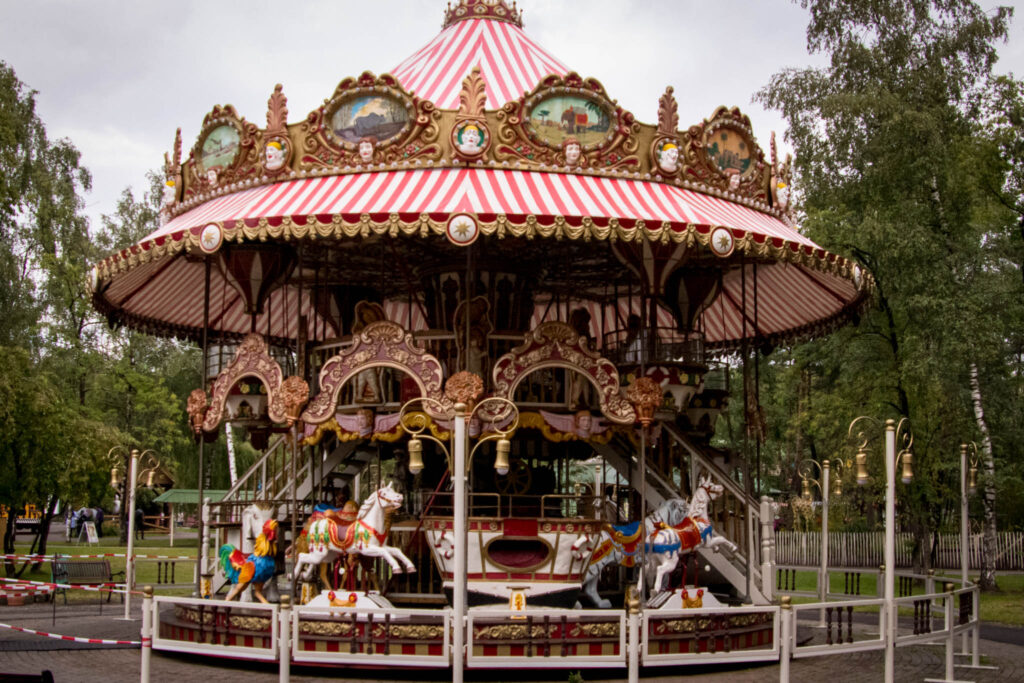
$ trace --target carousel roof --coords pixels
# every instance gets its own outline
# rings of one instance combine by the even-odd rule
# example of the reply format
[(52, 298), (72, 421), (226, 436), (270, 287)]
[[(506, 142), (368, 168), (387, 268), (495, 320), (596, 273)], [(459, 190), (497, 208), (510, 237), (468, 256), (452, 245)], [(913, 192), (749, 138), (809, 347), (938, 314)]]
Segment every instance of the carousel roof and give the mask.
[[(203, 328), (208, 255), (217, 255), (210, 270), (209, 329), (232, 338), (257, 330), (276, 340), (332, 338), (345, 332), (308, 294), (314, 283), (308, 267), (270, 263), (265, 257), (228, 261), (223, 253), (241, 243), (302, 244), (310, 253), (329, 244), (350, 244), (356, 250), (383, 239), (393, 238), (392, 257), (412, 261), (420, 258), (425, 238), (437, 253), (458, 251), (448, 231), (456, 216), (468, 215), (480, 234), (510, 243), (496, 258), (545, 258), (545, 251), (528, 246), (540, 239), (581, 245), (564, 259), (592, 262), (599, 250), (609, 267), (625, 265), (662, 287), (670, 269), (660, 254), (677, 264), (711, 263), (722, 272), (720, 294), (703, 312), (701, 323), (708, 347), (728, 348), (747, 336), (783, 341), (824, 332), (854, 316), (869, 298), (870, 277), (850, 262), (818, 247), (795, 228), (788, 207), (775, 196), (775, 183), (789, 171), (772, 156), (769, 167), (742, 113), (722, 108), (701, 125), (680, 131), (670, 88), (660, 100), (658, 127), (641, 125), (612, 101), (596, 81), (581, 78), (524, 35), (521, 15), (502, 1), (464, 0), (448, 10), (442, 33), (388, 74), (342, 80), (333, 97), (299, 123), (289, 124), (281, 85), (270, 98), (265, 131), (244, 120), (230, 106), (213, 108), (186, 163), (180, 163), (180, 135), (166, 169), (170, 191), (163, 210), (165, 225), (138, 244), (109, 256), (94, 269), (94, 302), (112, 321), (155, 333), (197, 338)], [(388, 315), (414, 330), (428, 327), (423, 305), (411, 286), (382, 289)], [(565, 139), (559, 145), (546, 138), (562, 132), (545, 119), (555, 98), (588, 103), (567, 125), (582, 137), (579, 160), (569, 158)], [(379, 121), (395, 109), (401, 115), (388, 140), (373, 140), (371, 158), (362, 158), (362, 131), (344, 120), (357, 105)], [(586, 283), (595, 271), (580, 268), (578, 283), (567, 276), (561, 284), (604, 317), (607, 307), (623, 307), (599, 295), (608, 282)], [(718, 168), (707, 152), (713, 133), (748, 156), (743, 171)], [(534, 323), (560, 315), (568, 305), (553, 292), (540, 292)], [(478, 153), (459, 144), (464, 126), (475, 127), (484, 138)], [(679, 146), (680, 170), (658, 167), (662, 149)], [(273, 171), (261, 153), (275, 143), (287, 161)], [(636, 262), (615, 261), (616, 244), (632, 245)], [(379, 260), (361, 275), (383, 281)], [(359, 271), (359, 251), (347, 250), (349, 269)], [(275, 282), (257, 307), (261, 278)], [(549, 264), (548, 272), (576, 272), (567, 265)], [(671, 326), (671, 315), (662, 307), (658, 325)], [(590, 132), (603, 123), (608, 131), (599, 139)]]
[[(521, 20), (497, 16), (491, 11), (477, 15), (469, 11), (462, 16), (455, 14), (461, 5), (448, 14), (444, 30), (429, 43), (405, 60), (391, 72), (406, 89), (442, 108), (458, 109), (462, 80), (477, 65), (485, 82), (488, 105), (498, 108), (531, 90), (544, 77), (550, 74), (565, 75), (569, 70), (564, 64), (528, 37), (522, 29)], [(501, 5), (495, 5), (494, 10), (505, 10)]]

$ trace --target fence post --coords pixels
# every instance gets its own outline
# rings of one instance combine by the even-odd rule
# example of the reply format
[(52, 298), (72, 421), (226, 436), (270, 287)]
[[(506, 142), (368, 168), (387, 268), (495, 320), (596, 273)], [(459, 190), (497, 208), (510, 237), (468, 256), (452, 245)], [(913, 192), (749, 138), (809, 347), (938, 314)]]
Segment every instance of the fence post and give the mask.
[(140, 683), (149, 683), (150, 676), (153, 624), (153, 596), (154, 590), (152, 586), (146, 585), (143, 589), (141, 641)]
[(639, 657), (640, 653), (639, 620), (640, 602), (639, 593), (635, 586), (630, 585), (627, 589), (626, 598), (626, 608), (628, 616), (628, 639), (627, 643), (628, 661), (628, 677), (629, 683), (638, 683), (639, 677)]
[(945, 626), (948, 632), (945, 653), (945, 679), (948, 681), (954, 681), (954, 656), (955, 646), (953, 609), (954, 597), (954, 586), (952, 582), (947, 582), (944, 584), (945, 598)]
[(279, 683), (288, 683), (290, 680), (290, 663), (291, 647), (290, 643), (291, 627), (291, 596), (287, 593), (281, 595), (280, 599), (279, 616)]
[(978, 668), (980, 665), (979, 642), (980, 638), (980, 588), (976, 583), (972, 589), (972, 619), (973, 623), (972, 636), (972, 667)]
[(781, 596), (780, 625), (780, 638), (781, 642), (780, 655), (780, 683), (789, 683), (790, 663), (792, 652), (792, 638), (790, 633), (792, 612), (791, 600), (790, 596)]
[(761, 535), (761, 574), (762, 584), (761, 589), (764, 596), (767, 600), (773, 600), (773, 568), (771, 554), (774, 532), (774, 522), (771, 511), (771, 499), (767, 496), (762, 496), (760, 503)]

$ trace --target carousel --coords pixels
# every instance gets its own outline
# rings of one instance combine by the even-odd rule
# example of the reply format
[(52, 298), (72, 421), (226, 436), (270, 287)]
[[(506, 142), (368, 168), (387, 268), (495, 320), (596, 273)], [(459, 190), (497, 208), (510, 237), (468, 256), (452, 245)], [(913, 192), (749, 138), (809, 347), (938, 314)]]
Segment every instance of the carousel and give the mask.
[[(465, 667), (632, 667), (778, 658), (778, 607), (772, 603), (772, 517), (754, 489), (756, 446), (765, 429), (749, 357), (821, 334), (855, 319), (871, 297), (871, 275), (804, 238), (792, 220), (789, 160), (761, 147), (742, 112), (721, 106), (703, 121), (680, 123), (671, 86), (645, 114), (625, 111), (597, 80), (564, 64), (526, 36), (521, 11), (502, 0), (462, 0), (446, 9), (442, 33), (388, 73), (345, 77), (317, 110), (291, 118), (282, 84), (269, 95), (265, 127), (248, 121), (230, 105), (213, 107), (184, 159), (180, 130), (167, 157), (161, 228), (138, 244), (109, 256), (92, 270), (93, 301), (112, 323), (201, 344), (205, 382), (187, 400), (202, 474), (208, 471), (210, 443), (230, 424), (262, 454), (221, 501), (204, 505), (195, 598), (156, 598), (155, 649), (334, 666), (451, 667), (457, 679)], [(733, 454), (711, 446), (716, 422), (730, 400), (742, 400), (751, 448)], [(724, 358), (744, 365), (742, 386), (731, 386)]]

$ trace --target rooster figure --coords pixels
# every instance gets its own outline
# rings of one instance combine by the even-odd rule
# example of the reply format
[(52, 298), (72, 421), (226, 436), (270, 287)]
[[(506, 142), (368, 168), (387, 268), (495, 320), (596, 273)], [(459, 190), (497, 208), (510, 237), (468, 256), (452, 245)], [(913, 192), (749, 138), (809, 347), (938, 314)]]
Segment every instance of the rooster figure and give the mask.
[(252, 583), (254, 596), (262, 603), (269, 603), (262, 591), (264, 584), (274, 575), (278, 525), (276, 520), (271, 519), (265, 522), (261, 533), (256, 539), (253, 553), (246, 558), (240, 550), (229, 544), (223, 545), (220, 549), (221, 566), (228, 581), (234, 584), (224, 600), (231, 601)]

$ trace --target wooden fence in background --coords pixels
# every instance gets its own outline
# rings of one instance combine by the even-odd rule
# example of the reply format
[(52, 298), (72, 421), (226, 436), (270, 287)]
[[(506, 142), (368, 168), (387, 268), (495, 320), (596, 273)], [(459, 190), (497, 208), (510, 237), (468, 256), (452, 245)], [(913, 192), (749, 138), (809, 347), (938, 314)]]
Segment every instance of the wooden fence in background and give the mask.
[[(830, 532), (828, 536), (829, 552), (829, 567), (877, 567), (884, 562), (884, 531), (868, 532)], [(776, 533), (776, 563), (784, 565), (819, 566), (821, 557), (821, 531), (803, 532), (780, 531)], [(1024, 571), (1024, 532), (998, 532), (997, 538), (996, 569), (1006, 571)], [(960, 534), (939, 534), (930, 538), (926, 553), (933, 557), (933, 569), (960, 569)], [(913, 567), (913, 535), (909, 533), (896, 533), (896, 564), (899, 569)], [(969, 566), (972, 571), (980, 568), (982, 535), (973, 533), (969, 539)]]

